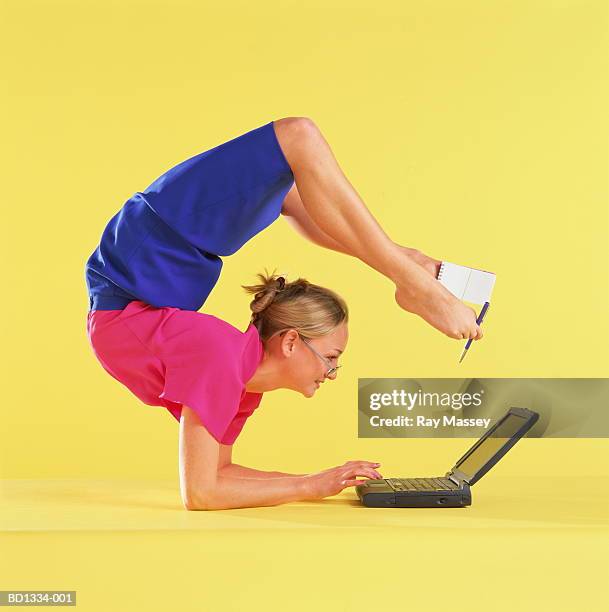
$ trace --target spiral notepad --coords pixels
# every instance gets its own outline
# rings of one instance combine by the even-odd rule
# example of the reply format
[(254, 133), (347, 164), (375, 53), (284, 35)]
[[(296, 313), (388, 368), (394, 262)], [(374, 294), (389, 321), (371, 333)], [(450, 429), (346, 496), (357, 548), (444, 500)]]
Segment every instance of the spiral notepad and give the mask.
[(461, 300), (476, 304), (483, 304), (490, 301), (496, 278), (495, 274), (485, 271), (471, 268), (448, 262), (442, 262), (437, 278), (443, 286)]

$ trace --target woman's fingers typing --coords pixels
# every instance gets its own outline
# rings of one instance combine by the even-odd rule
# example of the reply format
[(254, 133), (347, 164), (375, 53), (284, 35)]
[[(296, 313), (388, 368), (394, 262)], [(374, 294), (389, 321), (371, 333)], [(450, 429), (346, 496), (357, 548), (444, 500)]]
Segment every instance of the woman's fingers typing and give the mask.
[(367, 477), (367, 479), (383, 479), (382, 475), (377, 471), (375, 469), (363, 467), (354, 467), (341, 474), (340, 479), (341, 485), (346, 486), (350, 486), (364, 482), (364, 480), (358, 480), (357, 477)]
[(343, 487), (355, 486), (366, 483), (366, 480), (348, 479), (340, 482)]
[(384, 477), (375, 469), (380, 465), (378, 462), (358, 461), (345, 462), (345, 465), (335, 468), (331, 468), (315, 474), (311, 474), (304, 477), (306, 482), (305, 493), (307, 499), (318, 499), (337, 494), (341, 492), (346, 486), (354, 486), (365, 482), (369, 480), (381, 479)]

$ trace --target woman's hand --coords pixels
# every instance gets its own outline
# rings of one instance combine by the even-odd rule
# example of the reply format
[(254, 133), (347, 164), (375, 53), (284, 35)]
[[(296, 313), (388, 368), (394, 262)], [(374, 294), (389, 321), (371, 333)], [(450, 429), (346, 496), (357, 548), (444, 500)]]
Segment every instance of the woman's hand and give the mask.
[(358, 476), (364, 476), (368, 479), (383, 479), (382, 475), (375, 468), (381, 464), (365, 461), (349, 461), (342, 465), (328, 469), (318, 473), (311, 474), (304, 476), (306, 495), (306, 499), (313, 500), (335, 495), (339, 493), (346, 487), (362, 484), (365, 480), (357, 480)]

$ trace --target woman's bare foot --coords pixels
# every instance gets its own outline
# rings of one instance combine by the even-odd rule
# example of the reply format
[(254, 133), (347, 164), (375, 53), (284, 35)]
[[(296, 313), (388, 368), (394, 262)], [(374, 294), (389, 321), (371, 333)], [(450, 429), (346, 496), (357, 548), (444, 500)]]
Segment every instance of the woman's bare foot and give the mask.
[(409, 273), (407, 279), (404, 271), (404, 278), (399, 280), (393, 279), (396, 285), (395, 297), (396, 301), (403, 309), (420, 316), (431, 325), (451, 338), (460, 339), (472, 338), (476, 340), (481, 339), (483, 334), (476, 322), (476, 313), (457, 298), (436, 280), (442, 261), (430, 257), (418, 250), (395, 243), (396, 248), (413, 262), (417, 264), (426, 274)]
[(456, 339), (466, 339), (471, 338), (475, 340), (481, 339), (483, 335), (481, 328), (476, 324), (476, 314), (472, 308), (468, 307), (445, 288), (436, 280), (427, 277), (428, 281), (422, 283), (417, 279), (418, 289), (411, 278), (406, 282), (396, 282), (395, 301), (405, 310), (418, 315), (434, 327), (449, 337)]
[(396, 243), (396, 246), (407, 256), (414, 261), (435, 278), (437, 278), (441, 265), (441, 261), (428, 256), (416, 249), (403, 246)]

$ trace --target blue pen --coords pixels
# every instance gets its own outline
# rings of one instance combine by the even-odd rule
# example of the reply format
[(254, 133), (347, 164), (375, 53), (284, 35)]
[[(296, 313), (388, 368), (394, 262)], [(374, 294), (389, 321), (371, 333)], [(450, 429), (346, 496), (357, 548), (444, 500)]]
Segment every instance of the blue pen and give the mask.
[[(477, 325), (481, 325), (482, 322), (490, 305), (489, 302), (485, 302), (478, 317), (476, 321)], [(459, 360), (460, 364), (462, 362), (466, 354), (472, 343), (473, 339), (471, 337), (467, 342)]]

